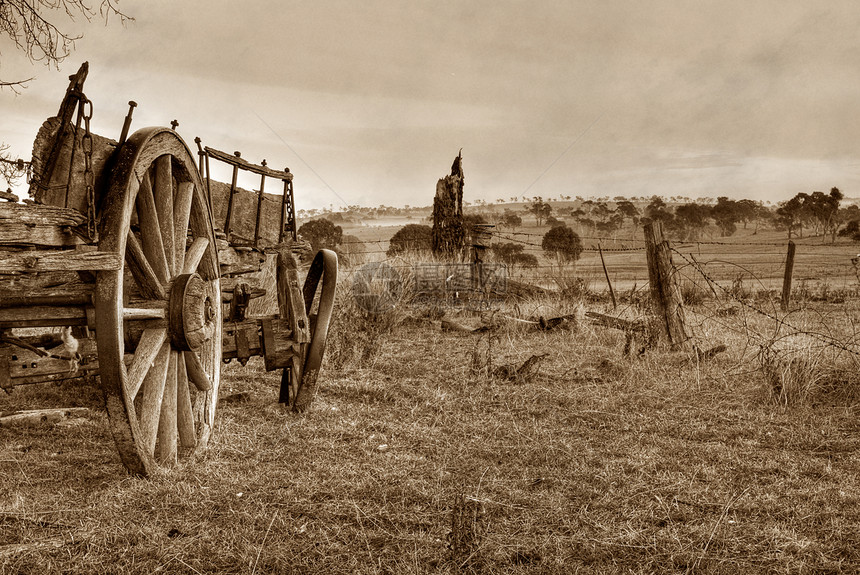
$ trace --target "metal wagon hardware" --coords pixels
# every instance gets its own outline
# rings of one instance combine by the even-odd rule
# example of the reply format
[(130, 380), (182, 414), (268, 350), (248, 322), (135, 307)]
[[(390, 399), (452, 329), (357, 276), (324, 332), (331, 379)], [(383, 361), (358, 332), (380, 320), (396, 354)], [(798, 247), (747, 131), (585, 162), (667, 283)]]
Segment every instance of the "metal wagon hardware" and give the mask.
[[(261, 355), (267, 370), (282, 371), (280, 401), (302, 412), (313, 398), (334, 303), (338, 257), (324, 249), (314, 256), (303, 286), (299, 284), (292, 174), (201, 146), (193, 153), (173, 127), (147, 127), (127, 136), (135, 103), (131, 102), (118, 142), (90, 133), (93, 108), (82, 89), (89, 69), (86, 62), (73, 77), (57, 114), (43, 124), (35, 141), (30, 176), (31, 202), (0, 202), (0, 387), (7, 391), (21, 385), (86, 377), (98, 381), (104, 396), (111, 432), (127, 470), (145, 476), (160, 465), (170, 465), (205, 448), (213, 428), (222, 363)], [(279, 314), (254, 318), (247, 314), (249, 301), (271, 289), (276, 290)], [(234, 172), (231, 186), (210, 179), (209, 161), (227, 162)], [(261, 176), (259, 192), (240, 190), (235, 183), (240, 169)], [(268, 259), (276, 259), (275, 279), (262, 286), (249, 275), (260, 271)], [(277, 179), (284, 185), (281, 197), (263, 193), (266, 180)]]

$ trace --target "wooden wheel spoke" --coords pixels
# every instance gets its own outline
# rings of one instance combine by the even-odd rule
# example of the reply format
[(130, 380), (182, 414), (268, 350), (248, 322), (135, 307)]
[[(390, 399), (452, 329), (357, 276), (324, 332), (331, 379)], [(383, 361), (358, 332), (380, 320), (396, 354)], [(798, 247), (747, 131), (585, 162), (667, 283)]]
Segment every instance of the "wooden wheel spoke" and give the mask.
[(155, 443), (162, 411), (162, 405), (165, 393), (165, 386), (168, 378), (170, 347), (169, 343), (164, 343), (157, 354), (153, 368), (146, 373), (143, 382), (140, 415), (140, 424), (143, 446), (147, 453), (151, 455), (154, 453)]
[(142, 321), (140, 320), (162, 319), (166, 319), (167, 312), (164, 307), (148, 307), (140, 308), (124, 307), (122, 316), (124, 321), (133, 320)]
[(184, 354), (178, 354), (177, 369), (177, 382), (178, 392), (177, 401), (177, 423), (180, 443), (181, 447), (192, 448), (196, 446), (196, 434), (193, 411), (190, 392), (189, 382), (186, 369)]
[(187, 373), (190, 380), (200, 392), (204, 392), (212, 389), (212, 385), (209, 377), (197, 353), (193, 351), (185, 351), (184, 354)]
[(184, 265), (186, 242), (193, 197), (195, 187), (192, 182), (183, 182), (178, 185), (178, 192), (174, 201), (173, 213), (174, 215), (174, 270), (178, 271), (183, 269)]
[(146, 256), (141, 245), (136, 236), (129, 230), (127, 236), (126, 261), (139, 288), (143, 297), (147, 299), (156, 299), (167, 300), (167, 294), (155, 271)]
[(147, 259), (153, 267), (157, 277), (162, 283), (166, 283), (170, 278), (170, 273), (165, 252), (158, 212), (149, 177), (149, 172), (145, 172), (142, 180), (136, 202), (142, 241), (142, 247)]
[(177, 456), (177, 439), (178, 435), (177, 418), (177, 368), (179, 352), (171, 350), (169, 357), (166, 380), (161, 408), (161, 413), (158, 426), (155, 456), (158, 461), (164, 464), (172, 464), (176, 462)]
[(173, 275), (176, 269), (175, 264), (174, 240), (173, 189), (172, 159), (168, 154), (158, 158), (155, 162), (154, 200), (158, 216), (159, 225), (168, 271)]
[(150, 328), (144, 330), (128, 372), (128, 388), (127, 390), (130, 400), (134, 400), (145, 378), (149, 373), (158, 355), (167, 340), (167, 332), (166, 328)]
[(185, 255), (185, 259), (181, 273), (187, 274), (196, 272), (205, 253), (209, 246), (209, 239), (205, 237), (196, 237)]

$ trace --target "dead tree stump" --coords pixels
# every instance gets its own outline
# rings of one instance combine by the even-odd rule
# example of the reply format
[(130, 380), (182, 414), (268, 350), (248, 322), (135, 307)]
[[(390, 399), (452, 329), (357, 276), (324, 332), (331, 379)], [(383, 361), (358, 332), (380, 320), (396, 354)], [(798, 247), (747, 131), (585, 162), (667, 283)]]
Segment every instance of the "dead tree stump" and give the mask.
[(438, 181), (434, 201), (433, 209), (432, 252), (438, 257), (451, 258), (461, 255), (464, 247), (465, 239), (462, 207), (464, 179), (462, 164), (462, 155), (460, 151), (452, 166), (451, 174)]

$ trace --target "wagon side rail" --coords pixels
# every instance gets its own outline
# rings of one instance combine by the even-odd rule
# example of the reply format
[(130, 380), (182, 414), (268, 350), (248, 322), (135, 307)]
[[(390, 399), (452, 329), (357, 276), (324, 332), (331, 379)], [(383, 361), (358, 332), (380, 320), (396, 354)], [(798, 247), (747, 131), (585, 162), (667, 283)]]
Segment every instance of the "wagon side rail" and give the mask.
[[(232, 175), (230, 187), (227, 197), (227, 206), (221, 229), (230, 245), (249, 246), (259, 249), (263, 240), (263, 217), (266, 179), (271, 178), (282, 181), (283, 191), (280, 209), (277, 242), (280, 244), (288, 238), (296, 242), (297, 236), (293, 190), (293, 175), (287, 167), (282, 171), (269, 168), (265, 159), (258, 165), (241, 158), (241, 153), (237, 151), (232, 154), (208, 147), (202, 147), (199, 138), (194, 141), (198, 144), (198, 151), (200, 158), (200, 172), (206, 177), (207, 193), (212, 203), (212, 213), (216, 215), (219, 211), (213, 201), (211, 178), (209, 162), (211, 158), (232, 166)], [(253, 238), (243, 237), (236, 232), (237, 225), (236, 214), (237, 195), (240, 189), (237, 185), (238, 175), (240, 170), (261, 176), (259, 189), (255, 191), (257, 197), (253, 231)]]

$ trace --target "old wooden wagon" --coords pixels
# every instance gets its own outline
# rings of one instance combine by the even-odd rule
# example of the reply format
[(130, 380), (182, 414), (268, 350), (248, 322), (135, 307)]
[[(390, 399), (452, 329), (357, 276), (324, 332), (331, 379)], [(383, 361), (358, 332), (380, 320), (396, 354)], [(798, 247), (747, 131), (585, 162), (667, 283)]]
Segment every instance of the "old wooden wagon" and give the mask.
[[(205, 449), (213, 428), (222, 362), (262, 356), (266, 369), (282, 371), (280, 401), (301, 412), (313, 398), (334, 302), (337, 264), (336, 254), (323, 249), (314, 256), (302, 287), (299, 283), (292, 175), (200, 145), (194, 154), (172, 126), (144, 128), (127, 137), (134, 105), (132, 101), (117, 142), (91, 133), (92, 104), (82, 90), (89, 69), (86, 63), (73, 75), (57, 115), (45, 121), (35, 141), (30, 176), (30, 202), (0, 202), (0, 387), (7, 391), (19, 385), (87, 377), (103, 391), (110, 429), (126, 469), (141, 476)], [(252, 317), (248, 313), (249, 301), (266, 290), (277, 291), (278, 314)], [(210, 179), (211, 161), (226, 162), (233, 170), (230, 186)], [(237, 188), (237, 175), (241, 170), (260, 176), (260, 189), (255, 193)], [(250, 279), (268, 261), (276, 260), (274, 279), (261, 286)], [(265, 193), (265, 181), (274, 179), (284, 186), (280, 195)]]

